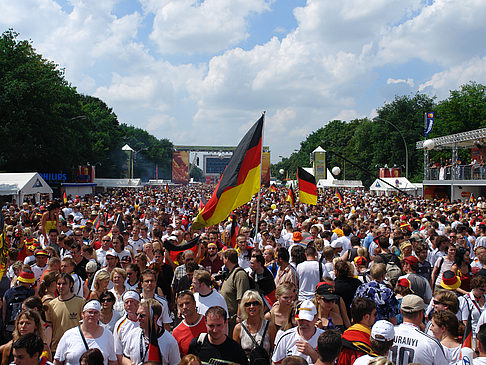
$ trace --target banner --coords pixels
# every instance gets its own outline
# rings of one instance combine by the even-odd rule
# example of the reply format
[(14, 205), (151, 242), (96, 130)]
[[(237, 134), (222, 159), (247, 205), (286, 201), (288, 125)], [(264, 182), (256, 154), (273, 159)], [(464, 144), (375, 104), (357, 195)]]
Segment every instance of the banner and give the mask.
[(270, 152), (262, 152), (262, 179), (261, 184), (265, 186), (269, 186), (270, 182)]
[(172, 181), (175, 183), (184, 184), (188, 184), (189, 180), (189, 151), (173, 151), (172, 172)]
[(430, 112), (426, 113), (426, 122), (425, 133), (425, 137), (426, 137), (430, 134), (433, 127), (434, 119), (434, 112)]
[(314, 158), (313, 162), (314, 174), (316, 181), (327, 178), (326, 157), (326, 152), (314, 152)]

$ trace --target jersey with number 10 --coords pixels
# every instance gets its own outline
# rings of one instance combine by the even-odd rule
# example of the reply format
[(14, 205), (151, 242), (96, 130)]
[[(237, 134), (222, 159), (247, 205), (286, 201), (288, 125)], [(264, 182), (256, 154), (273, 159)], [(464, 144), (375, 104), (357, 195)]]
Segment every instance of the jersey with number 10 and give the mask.
[(405, 322), (395, 327), (395, 337), (393, 346), (389, 354), (389, 359), (396, 365), (406, 365), (410, 363), (419, 363), (423, 365), (444, 365), (448, 364), (444, 354), (443, 348), (438, 340), (424, 333), (416, 326), (410, 323)]

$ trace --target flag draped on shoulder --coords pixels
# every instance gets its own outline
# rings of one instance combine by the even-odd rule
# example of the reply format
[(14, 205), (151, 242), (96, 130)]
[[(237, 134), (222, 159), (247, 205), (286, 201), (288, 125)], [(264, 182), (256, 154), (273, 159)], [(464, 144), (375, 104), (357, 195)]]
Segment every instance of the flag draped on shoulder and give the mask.
[(472, 361), (469, 363), (472, 363), (473, 353), (473, 340), (472, 321), (472, 317), (471, 313), (472, 311), (470, 309), (463, 336), (463, 339), (461, 347), (460, 360), (468, 359)]
[(245, 204), (251, 200), (254, 194), (260, 190), (261, 178), (262, 139), (264, 115), (256, 122), (239, 143), (232, 156), (222, 176), (211, 197), (195, 219), (192, 226), (195, 229), (215, 225), (227, 218), (231, 211)]
[(296, 197), (295, 199), (295, 194), (291, 185), (288, 189), (287, 197), (286, 198), (286, 202), (287, 200), (290, 204), (292, 208), (293, 207), (295, 203)]
[(150, 323), (149, 338), (149, 342), (147, 354), (147, 361), (150, 362), (162, 363), (162, 358), (161, 353), (158, 342), (158, 338), (162, 335), (165, 330), (161, 327), (158, 331), (153, 315), (153, 311), (154, 310), (150, 309)]
[(312, 205), (317, 205), (317, 188), (315, 178), (313, 175), (306, 171), (302, 167), (298, 167), (298, 172), (299, 194), (299, 199), (301, 203)]
[(6, 239), (6, 229), (4, 219), (2, 214), (0, 211), (0, 280), (1, 280), (6, 270), (7, 266), (6, 267), (7, 262), (8, 250)]

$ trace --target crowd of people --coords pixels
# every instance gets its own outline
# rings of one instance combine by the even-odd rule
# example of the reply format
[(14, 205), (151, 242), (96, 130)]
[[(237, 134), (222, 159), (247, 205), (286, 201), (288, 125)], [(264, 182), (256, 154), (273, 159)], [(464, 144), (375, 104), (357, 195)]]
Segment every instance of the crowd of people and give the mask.
[(286, 188), (262, 189), (260, 200), (255, 199), (234, 211), (220, 225), (192, 231), (191, 223), (198, 213), (201, 202), (208, 199), (212, 191), (211, 187), (199, 185), (166, 189), (118, 190), (103, 195), (76, 197), (66, 201), (8, 202), (2, 208), (6, 244), (5, 271), (0, 281), (2, 308), (0, 339), (1, 364), (156, 364), (318, 364), (359, 365), (454, 364), (468, 359), (475, 364), (486, 364), (486, 206), (481, 197), (473, 202), (426, 201), (421, 198), (373, 196), (363, 191), (343, 191), (338, 199), (333, 191), (320, 192), (317, 206), (289, 203)]

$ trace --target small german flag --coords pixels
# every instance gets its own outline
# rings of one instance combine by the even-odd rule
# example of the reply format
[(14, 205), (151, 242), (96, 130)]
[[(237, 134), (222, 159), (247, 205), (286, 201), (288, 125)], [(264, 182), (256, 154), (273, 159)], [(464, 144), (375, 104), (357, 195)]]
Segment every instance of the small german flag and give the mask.
[(298, 167), (298, 171), (299, 193), (299, 199), (301, 203), (312, 205), (317, 205), (317, 188), (314, 176), (306, 171), (302, 167)]
[(471, 360), (473, 357), (473, 340), (472, 321), (472, 317), (471, 313), (472, 311), (470, 309), (463, 336), (463, 339), (461, 347), (460, 359), (467, 357)]
[(288, 193), (286, 199), (286, 201), (290, 202), (291, 207), (294, 207), (295, 201), (296, 200), (294, 192), (292, 187), (291, 185), (288, 189)]
[(470, 196), (470, 200), (469, 198), (470, 203), (473, 203), (474, 201), (474, 196), (471, 192)]
[(338, 198), (339, 204), (342, 204), (344, 199), (343, 198), (343, 197), (340, 192), (338, 188), (336, 188), (336, 197)]
[(215, 225), (227, 218), (230, 213), (234, 210), (250, 201), (255, 193), (260, 190), (261, 182), (262, 137), (264, 118), (264, 114), (257, 122), (256, 122), (239, 143), (211, 197), (203, 209), (194, 220), (192, 227), (196, 229)]
[(65, 205), (68, 201), (66, 192), (64, 192), (63, 195), (63, 202)]
[(269, 188), (269, 189), (271, 192), (275, 192), (277, 191), (277, 187), (273, 184), (271, 184)]
[(232, 221), (230, 231), (230, 236), (228, 242), (228, 246), (234, 248), (236, 247), (236, 237), (238, 236), (239, 232), (239, 226), (237, 222), (238, 219), (236, 215), (233, 215), (232, 217)]
[(169, 191), (169, 187), (167, 183), (165, 186), (165, 192), (168, 193)]
[(394, 198), (397, 203), (401, 203), (401, 200), (396, 196), (394, 196)]

